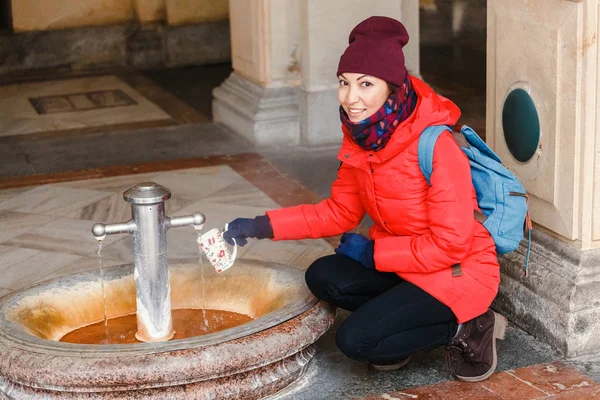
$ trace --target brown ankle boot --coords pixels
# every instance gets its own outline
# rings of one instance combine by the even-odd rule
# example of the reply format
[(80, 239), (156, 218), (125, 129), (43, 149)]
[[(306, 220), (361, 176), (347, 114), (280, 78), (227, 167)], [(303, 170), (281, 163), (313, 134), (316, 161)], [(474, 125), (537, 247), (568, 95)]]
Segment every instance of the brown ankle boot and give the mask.
[(459, 380), (470, 382), (478, 382), (486, 379), (495, 371), (497, 364), (496, 339), (504, 339), (507, 322), (506, 317), (489, 310), (484, 314), (463, 324), (460, 330), (447, 347), (446, 358), (446, 363), (449, 370)]

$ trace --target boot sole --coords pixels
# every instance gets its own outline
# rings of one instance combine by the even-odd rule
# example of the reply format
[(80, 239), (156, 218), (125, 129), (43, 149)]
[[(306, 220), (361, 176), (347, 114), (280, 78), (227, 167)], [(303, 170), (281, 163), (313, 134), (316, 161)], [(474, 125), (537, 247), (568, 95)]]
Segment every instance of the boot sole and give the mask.
[(401, 362), (394, 364), (387, 365), (375, 364), (370, 364), (371, 368), (372, 368), (377, 371), (392, 371), (401, 369), (405, 367), (411, 361), (412, 357), (413, 356), (408, 356), (407, 359), (406, 359)]
[(466, 377), (455, 375), (457, 379), (467, 382), (477, 382), (485, 380), (495, 372), (497, 365), (496, 338), (497, 339), (503, 340), (505, 337), (506, 328), (508, 324), (508, 319), (504, 316), (494, 312), (495, 321), (494, 322), (493, 345), (493, 360), (491, 368), (484, 374), (480, 376), (474, 377)]

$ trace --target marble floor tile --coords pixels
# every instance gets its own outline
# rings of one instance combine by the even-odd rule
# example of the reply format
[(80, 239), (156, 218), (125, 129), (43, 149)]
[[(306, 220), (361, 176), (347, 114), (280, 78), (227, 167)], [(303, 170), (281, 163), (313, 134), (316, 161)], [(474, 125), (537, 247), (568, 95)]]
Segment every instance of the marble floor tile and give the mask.
[[(17, 84), (4, 86), (0, 92), (0, 136), (18, 135), (59, 130), (77, 129), (89, 127), (146, 121), (167, 120), (172, 119), (169, 115), (138, 92), (115, 76), (101, 76), (74, 79)], [(115, 107), (95, 108), (84, 111), (79, 111), (39, 114), (31, 103), (29, 99), (42, 97), (101, 91), (120, 90), (132, 99), (137, 104)]]
[[(122, 263), (134, 263), (133, 246), (133, 237), (129, 234), (111, 235), (118, 240), (112, 243), (105, 243), (101, 251), (102, 260), (109, 260)], [(92, 257), (98, 253), (88, 253), (87, 256)]]
[[(3, 217), (9, 224), (0, 225), (0, 265), (10, 272), (0, 286), (8, 289), (46, 279), (97, 267), (97, 243), (89, 232), (95, 222), (111, 223), (128, 221), (131, 217), (131, 207), (122, 197), (122, 192), (137, 183), (145, 181), (153, 181), (168, 187), (174, 195), (166, 203), (167, 216), (172, 217), (201, 212), (208, 218), (202, 233), (214, 228), (222, 229), (226, 223), (237, 217), (252, 217), (263, 214), (268, 209), (279, 208), (278, 204), (226, 164), (206, 167), (52, 184), (6, 193), (0, 203), (0, 221)], [(332, 253), (332, 247), (324, 240), (313, 240), (274, 242), (270, 240), (251, 240), (248, 245), (238, 248), (238, 257), (286, 264), (305, 269), (317, 258)], [(197, 233), (191, 227), (172, 228), (167, 233), (168, 258), (202, 258), (196, 241)], [(102, 258), (104, 265), (109, 266), (133, 262), (133, 240), (130, 234), (108, 235), (103, 243)], [(31, 276), (31, 265), (39, 261), (41, 257), (49, 257), (50, 261), (42, 269), (44, 273)], [(20, 275), (16, 273), (15, 265), (24, 270)]]
[(233, 184), (245, 182), (244, 178), (239, 175), (228, 166), (217, 166), (213, 167), (199, 168), (181, 171), (172, 171), (160, 173), (153, 177), (153, 181), (162, 185), (170, 189), (173, 195), (185, 199), (193, 199), (200, 200)]
[(44, 214), (60, 216), (65, 216), (76, 211), (105, 197), (109, 197), (111, 193), (101, 191), (84, 189), (82, 188), (77, 189), (64, 187), (57, 185), (44, 185), (22, 192), (15, 196), (0, 202), (0, 210), (7, 210), (39, 214)]
[(55, 252), (41, 251), (31, 249), (13, 248), (13, 249), (0, 254), (0, 287), (3, 287), (15, 290), (29, 286), (80, 258), (80, 256)]
[(60, 187), (77, 188), (83, 188), (91, 190), (97, 190), (114, 193), (121, 194), (126, 190), (138, 183), (152, 181), (152, 179), (156, 174), (156, 172), (151, 172), (149, 173), (103, 178), (65, 182), (60, 183)]
[[(190, 227), (171, 228), (167, 234), (167, 250), (169, 259), (182, 258), (189, 258), (196, 259), (202, 257), (196, 241), (197, 233)], [(133, 241), (131, 235), (123, 235), (122, 239), (110, 244), (103, 246), (102, 253), (103, 259), (118, 262), (125, 262), (130, 263), (134, 262), (133, 249)], [(248, 246), (238, 248), (238, 257), (243, 258), (253, 244), (253, 240)], [(206, 229), (201, 232), (206, 233), (210, 229)], [(254, 255), (252, 259), (261, 259)], [(260, 254), (259, 250), (254, 254)]]
[(122, 194), (111, 194), (110, 196), (104, 197), (96, 202), (89, 204), (78, 210), (71, 212), (66, 216), (70, 218), (105, 223), (110, 223), (125, 222), (131, 219), (131, 205), (124, 200)]
[(169, 200), (165, 202), (165, 212), (168, 217), (175, 217), (187, 215), (192, 213), (187, 212), (184, 210), (192, 205), (198, 201), (195, 199), (189, 199), (181, 198), (173, 196)]
[[(170, 229), (167, 234), (167, 249), (169, 258), (199, 258), (201, 255), (197, 241), (198, 233), (191, 227), (182, 227), (178, 228)], [(205, 230), (200, 233), (207, 232)]]
[[(297, 267), (301, 269), (306, 269), (318, 258), (333, 253), (333, 249), (325, 240), (286, 241), (276, 242), (267, 239), (263, 240), (250, 239), (244, 247), (238, 246), (237, 257), (241, 258), (278, 263)], [(167, 239), (168, 255), (169, 259), (182, 258), (196, 259), (202, 257), (196, 241), (197, 233), (188, 227), (168, 230)], [(131, 253), (131, 248), (123, 248), (128, 245), (124, 242), (120, 242), (106, 248), (106, 257), (117, 259), (122, 259), (126, 257), (127, 261), (133, 262), (133, 255), (124, 256), (127, 252)], [(209, 230), (203, 230), (204, 234)]]
[(180, 210), (179, 213), (184, 214), (189, 214), (195, 212), (199, 212), (204, 214), (206, 218), (206, 222), (203, 231), (206, 232), (213, 228), (223, 229), (226, 223), (228, 223), (238, 217), (254, 217), (258, 215), (263, 215), (268, 208), (245, 205), (218, 203), (202, 200), (194, 203)]
[(204, 198), (203, 200), (215, 203), (246, 205), (256, 207), (263, 207), (266, 209), (272, 209), (279, 208), (278, 204), (264, 193), (247, 181), (237, 183), (232, 184)]
[[(77, 273), (90, 270), (94, 270), (99, 269), (100, 264), (98, 257), (81, 257), (73, 262), (49, 274), (39, 281), (48, 280), (56, 278), (63, 276)], [(123, 264), (123, 262), (121, 261), (102, 259), (102, 267), (105, 268)]]
[[(46, 225), (31, 230), (21, 235), (15, 237), (5, 242), (5, 245), (30, 249), (51, 251), (82, 256), (86, 256), (96, 254), (98, 246), (97, 242), (90, 231), (95, 221), (67, 218), (59, 218)], [(118, 235), (108, 235), (104, 241), (104, 246), (108, 245), (121, 239)]]
[(527, 382), (515, 378), (511, 375), (504, 372), (500, 372), (491, 376), (490, 378), (485, 381), (480, 383), (481, 386), (503, 399), (538, 399), (547, 396), (545, 392)]
[(0, 244), (13, 238), (44, 225), (58, 218), (56, 216), (26, 213), (3, 210), (0, 210)]
[[(200, 257), (198, 245), (196, 241), (197, 233), (190, 227), (171, 228), (167, 233), (167, 253), (169, 259), (180, 258), (191, 258), (195, 259)], [(133, 247), (133, 240), (131, 235), (122, 235), (120, 240), (104, 246), (101, 252), (103, 259), (119, 262), (124, 262), (129, 263), (134, 262)]]
[[(112, 194), (97, 201), (70, 213), (66, 216), (72, 218), (104, 223), (115, 223), (126, 222), (132, 218), (132, 212), (131, 205), (123, 197), (123, 192)], [(176, 196), (173, 196), (165, 202), (165, 207), (166, 215), (170, 217), (178, 215), (179, 210), (188, 206), (196, 201), (195, 199), (182, 199)]]
[(0, 202), (14, 197), (18, 195), (31, 189), (32, 188), (15, 188), (11, 189), (6, 189), (0, 190)]
[[(324, 256), (334, 253), (332, 246), (322, 239), (314, 240), (310, 240), (298, 241), (284, 241), (260, 240), (249, 244), (253, 244), (244, 255), (244, 258), (277, 263), (296, 267), (303, 270), (307, 269), (315, 260)], [(251, 243), (254, 240), (250, 239)]]
[[(88, 220), (95, 222), (99, 222), (107, 224), (112, 223), (119, 223), (129, 221), (132, 217), (132, 211), (131, 206), (128, 202), (124, 200), (122, 194), (114, 194), (97, 201), (67, 215), (68, 217), (77, 219)], [(177, 197), (172, 197), (165, 202), (165, 212), (168, 217), (182, 215), (179, 210), (193, 204), (196, 200), (181, 199)]]
[(553, 363), (535, 365), (504, 372), (512, 376), (516, 379), (526, 382), (547, 394), (549, 396), (556, 395), (564, 391), (578, 388), (584, 386), (600, 388), (600, 385), (590, 379), (586, 379), (578, 370), (569, 365), (558, 362)]
[(0, 288), (0, 298), (12, 292), (12, 290), (7, 288)]
[(34, 249), (21, 248), (10, 246), (1, 245), (0, 248), (0, 287), (10, 287), (10, 286), (5, 279), (6, 278), (3, 273), (3, 269), (7, 268), (20, 263), (24, 260), (33, 256), (39, 253), (39, 251)]

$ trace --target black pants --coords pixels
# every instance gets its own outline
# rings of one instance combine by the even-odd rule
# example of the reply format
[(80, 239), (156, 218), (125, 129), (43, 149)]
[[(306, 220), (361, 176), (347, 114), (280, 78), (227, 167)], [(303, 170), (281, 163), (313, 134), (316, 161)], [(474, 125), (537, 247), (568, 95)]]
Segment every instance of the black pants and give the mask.
[(307, 285), (315, 296), (336, 306), (353, 312), (340, 326), (336, 335), (337, 345), (346, 356), (359, 361), (375, 363), (381, 363), (397, 361), (417, 351), (434, 348), (449, 342), (457, 330), (457, 321), (451, 309), (418, 287), (402, 279), (398, 275), (367, 269), (359, 263), (345, 256), (335, 254), (320, 258), (313, 263), (306, 272)]

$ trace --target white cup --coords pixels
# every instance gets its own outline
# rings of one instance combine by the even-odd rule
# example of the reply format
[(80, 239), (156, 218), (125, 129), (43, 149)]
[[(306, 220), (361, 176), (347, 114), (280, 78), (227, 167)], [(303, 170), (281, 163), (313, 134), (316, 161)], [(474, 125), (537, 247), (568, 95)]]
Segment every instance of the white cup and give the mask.
[[(209, 261), (216, 271), (216, 272), (220, 273), (228, 269), (234, 264), (237, 254), (237, 245), (234, 238), (234, 242), (233, 251), (231, 251), (229, 246), (222, 236), (222, 232), (215, 228), (198, 237), (197, 241), (201, 250), (206, 256)], [(227, 224), (224, 229), (227, 230)]]

